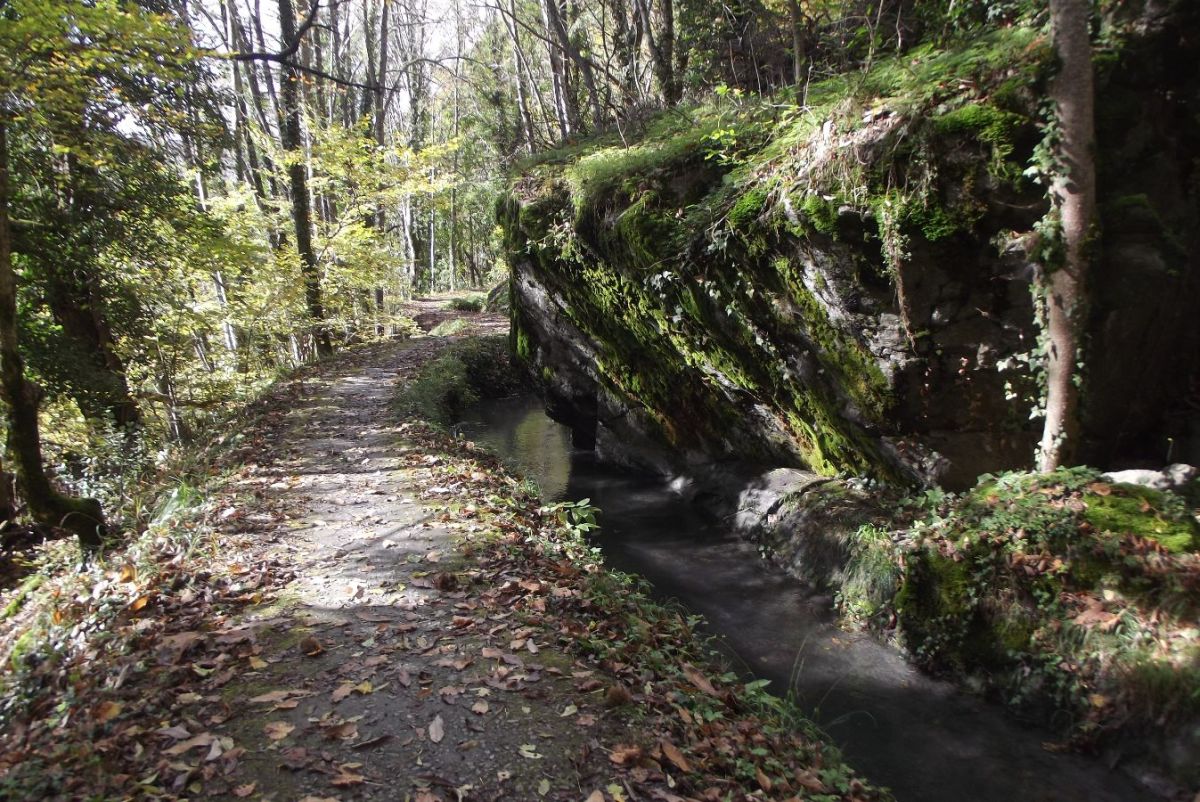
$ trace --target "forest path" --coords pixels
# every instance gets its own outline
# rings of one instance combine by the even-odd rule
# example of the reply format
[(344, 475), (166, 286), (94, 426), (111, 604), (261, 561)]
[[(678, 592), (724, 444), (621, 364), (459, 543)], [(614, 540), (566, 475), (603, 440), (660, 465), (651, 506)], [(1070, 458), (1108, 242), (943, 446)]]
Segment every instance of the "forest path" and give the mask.
[[(304, 382), (301, 398), (287, 413), (269, 472), (269, 492), (291, 513), (273, 555), (297, 573), (280, 606), (243, 622), (258, 648), (258, 669), (225, 686), (223, 696), (244, 710), (213, 732), (246, 749), (228, 783), (228, 792), (277, 799), (583, 799), (585, 782), (610, 769), (605, 755), (589, 748), (590, 728), (560, 714), (569, 703), (580, 711), (596, 703), (578, 690), (568, 657), (538, 648), (535, 636), (516, 625), (507, 613), (493, 611), (486, 624), (471, 614), (483, 605), (463, 588), (480, 572), (465, 563), (458, 546), (473, 527), (444, 513), (445, 501), (470, 506), (473, 494), (446, 484), (442, 468), (447, 458), (408, 440), (392, 409), (397, 385), (439, 349), (441, 342), (426, 340), (369, 348), (341, 356), (328, 371)], [(479, 474), (477, 490), (487, 490), (493, 478)]]

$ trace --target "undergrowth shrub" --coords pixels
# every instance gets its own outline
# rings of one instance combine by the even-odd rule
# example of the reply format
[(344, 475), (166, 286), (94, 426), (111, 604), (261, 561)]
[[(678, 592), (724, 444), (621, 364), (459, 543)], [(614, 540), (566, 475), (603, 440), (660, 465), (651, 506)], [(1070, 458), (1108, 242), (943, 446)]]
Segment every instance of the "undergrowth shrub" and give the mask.
[(484, 304), (484, 300), (477, 296), (452, 298), (447, 304), (447, 308), (455, 311), (470, 312), (478, 312), (482, 311)]
[(400, 411), (446, 427), (459, 420), (468, 408), (484, 399), (508, 397), (525, 388), (528, 381), (525, 373), (514, 361), (508, 349), (508, 338), (502, 335), (464, 339), (447, 347), (441, 355), (426, 364), (403, 391), (399, 399)]

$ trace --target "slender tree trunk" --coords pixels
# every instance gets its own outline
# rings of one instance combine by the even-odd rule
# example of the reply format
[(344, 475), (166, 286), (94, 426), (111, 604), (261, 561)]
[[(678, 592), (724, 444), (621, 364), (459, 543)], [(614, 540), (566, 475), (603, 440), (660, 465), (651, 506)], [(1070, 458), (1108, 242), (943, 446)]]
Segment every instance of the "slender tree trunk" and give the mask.
[(1089, 3), (1084, 0), (1051, 0), (1052, 38), (1061, 66), (1050, 87), (1058, 118), (1060, 134), (1058, 154), (1062, 171), (1055, 179), (1050, 192), (1060, 217), (1065, 254), (1063, 264), (1051, 268), (1045, 278), (1048, 347), (1046, 417), (1038, 458), (1038, 469), (1047, 472), (1071, 461), (1078, 444), (1079, 426), (1079, 370), (1082, 337), (1086, 319), (1089, 246), (1095, 220), (1094, 96), (1089, 27)]
[(527, 98), (524, 57), (520, 42), (518, 26), (516, 20), (516, 9), (515, 0), (509, 0), (509, 7), (508, 16), (501, 10), (500, 15), (504, 23), (512, 44), (513, 52), (515, 86), (516, 98), (526, 152), (531, 153), (534, 148), (534, 125)]
[(788, 5), (792, 35), (793, 75), (793, 84), (797, 86), (803, 84), (806, 56), (804, 42), (803, 11), (800, 4), (800, 0), (790, 0)]
[(77, 499), (59, 493), (49, 481), (42, 459), (38, 414), (38, 389), (25, 378), (23, 362), (19, 349), (16, 313), (16, 280), (12, 260), (12, 246), (9, 219), (9, 184), (7, 138), (7, 120), (0, 116), (0, 392), (7, 408), (8, 446), (15, 459), (14, 467), (24, 497), (35, 520), (44, 525), (61, 528), (75, 534), (85, 552), (95, 551), (103, 546), (107, 530), (100, 504), (92, 499)]
[[(303, 159), (300, 111), (300, 73), (294, 66), (284, 66), (282, 76), (281, 96), (285, 117), (281, 142), (287, 155), (287, 168), (291, 191), (292, 214), (296, 241), (305, 287), (306, 304), (312, 324), (312, 333), (317, 354), (322, 357), (332, 354), (332, 346), (325, 318), (325, 312), (321, 296), (320, 275), (312, 240), (312, 221), (305, 163)], [(285, 48), (290, 47), (296, 40), (295, 18), (291, 0), (279, 0), (280, 28)]]
[[(571, 111), (573, 104), (567, 84), (565, 63), (558, 47), (550, 43), (547, 47), (551, 70), (552, 95), (561, 139), (565, 140), (574, 132), (575, 117)], [(555, 27), (551, 17), (557, 15), (556, 0), (540, 0), (544, 29), (548, 37), (556, 37)]]
[(681, 91), (677, 80), (675, 58), (675, 38), (673, 0), (660, 0), (658, 16), (659, 22), (658, 31), (654, 23), (652, 8), (652, 0), (634, 0), (637, 12), (641, 18), (642, 25), (651, 56), (651, 61), (663, 99), (669, 105), (675, 105), (681, 98)]

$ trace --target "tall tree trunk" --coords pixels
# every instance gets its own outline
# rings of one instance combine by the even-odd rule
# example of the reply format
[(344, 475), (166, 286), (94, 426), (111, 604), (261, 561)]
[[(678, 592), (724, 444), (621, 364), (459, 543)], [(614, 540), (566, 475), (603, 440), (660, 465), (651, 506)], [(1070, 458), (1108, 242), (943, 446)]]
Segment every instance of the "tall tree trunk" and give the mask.
[[(566, 64), (558, 46), (549, 43), (547, 47), (551, 70), (552, 95), (561, 139), (567, 139), (575, 130), (577, 114), (572, 112), (574, 105), (573, 99), (570, 95), (566, 72)], [(556, 0), (541, 0), (543, 26), (547, 36), (553, 39), (557, 36), (553, 19), (558, 13)]]
[(54, 317), (66, 336), (76, 344), (85, 361), (80, 367), (79, 383), (88, 385), (75, 396), (81, 410), (89, 420), (108, 422), (129, 435), (142, 423), (140, 409), (130, 390), (124, 363), (117, 354), (112, 334), (103, 311), (95, 280), (86, 266), (68, 265), (60, 269), (51, 269), (47, 275), (47, 302)]
[(76, 535), (85, 553), (95, 551), (103, 546), (107, 530), (100, 504), (92, 499), (77, 499), (59, 493), (49, 481), (42, 459), (38, 414), (39, 394), (36, 387), (25, 378), (23, 362), (19, 349), (16, 313), (16, 280), (12, 260), (12, 245), (9, 221), (9, 182), (6, 120), (0, 117), (0, 392), (7, 408), (8, 446), (15, 459), (15, 469), (24, 497), (35, 520), (44, 525), (64, 529)]
[[(305, 287), (306, 304), (312, 323), (312, 333), (317, 354), (322, 357), (333, 354), (321, 296), (320, 275), (312, 240), (312, 221), (305, 163), (303, 158), (300, 110), (300, 72), (295, 66), (283, 65), (281, 93), (284, 122), (281, 143), (287, 156), (293, 221), (296, 241)], [(279, 11), (282, 40), (285, 49), (292, 47), (296, 39), (296, 24), (291, 0), (279, 0)]]
[(531, 153), (534, 148), (534, 125), (528, 102), (525, 75), (525, 58), (520, 44), (519, 31), (516, 19), (516, 9), (515, 0), (509, 0), (509, 17), (501, 10), (500, 16), (504, 22), (512, 44), (514, 60), (515, 90), (521, 128), (523, 135), (526, 152)]
[(803, 11), (799, 0), (789, 0), (788, 6), (792, 33), (793, 77), (793, 84), (798, 86), (803, 82), (806, 57), (804, 41)]
[(1071, 461), (1078, 443), (1079, 415), (1078, 369), (1087, 305), (1087, 281), (1090, 242), (1096, 214), (1094, 148), (1094, 93), (1089, 28), (1089, 3), (1084, 0), (1050, 0), (1052, 35), (1061, 68), (1050, 86), (1060, 130), (1058, 153), (1061, 170), (1050, 190), (1060, 218), (1065, 253), (1063, 264), (1049, 267), (1045, 278), (1047, 330), (1048, 337), (1046, 418), (1038, 458), (1039, 471), (1050, 471)]
[[(669, 105), (675, 105), (681, 98), (681, 90), (676, 72), (675, 49), (675, 34), (673, 0), (659, 0), (658, 13), (654, 14), (652, 8), (653, 0), (634, 0), (636, 10), (641, 19), (643, 29), (650, 52), (652, 65), (664, 101)], [(654, 16), (657, 16), (659, 24), (656, 31)]]

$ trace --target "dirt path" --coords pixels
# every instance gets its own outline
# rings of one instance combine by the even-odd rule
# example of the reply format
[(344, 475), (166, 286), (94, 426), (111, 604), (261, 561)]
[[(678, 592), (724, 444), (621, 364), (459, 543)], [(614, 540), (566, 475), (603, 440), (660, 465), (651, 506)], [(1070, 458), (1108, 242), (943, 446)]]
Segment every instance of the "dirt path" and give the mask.
[[(423, 344), (377, 348), (342, 360), (331, 374), (306, 383), (306, 398), (289, 412), (280, 445), (284, 456), (272, 469), (271, 486), (294, 516), (277, 548), (296, 574), (282, 612), (246, 620), (266, 667), (226, 687), (225, 698), (244, 702), (252, 709), (216, 731), (247, 749), (229, 789), (269, 791), (278, 800), (331, 795), (346, 799), (486, 799), (583, 798), (588, 783), (601, 787), (607, 759), (587, 760), (590, 732), (603, 716), (562, 716), (568, 700), (576, 696), (580, 678), (562, 654), (538, 648), (537, 637), (518, 626), (510, 612), (476, 616), (481, 604), (462, 589), (474, 579), (457, 548), (472, 527), (439, 515), (440, 501), (460, 492), (444, 484), (437, 468), (444, 459), (407, 442), (390, 408), (397, 378), (410, 374), (429, 349)], [(575, 711), (592, 706), (581, 698)]]

